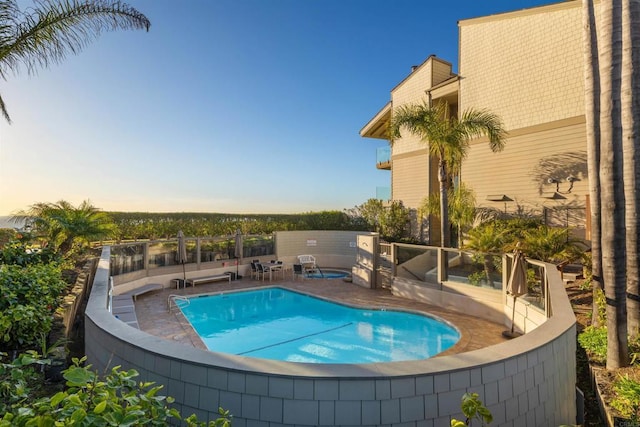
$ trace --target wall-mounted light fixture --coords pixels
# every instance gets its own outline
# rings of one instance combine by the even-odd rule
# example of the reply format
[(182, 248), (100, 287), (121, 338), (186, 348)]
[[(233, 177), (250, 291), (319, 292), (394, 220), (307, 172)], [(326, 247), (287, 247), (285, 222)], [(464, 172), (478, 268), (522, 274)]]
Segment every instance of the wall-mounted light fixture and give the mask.
[(547, 184), (556, 184), (556, 193), (562, 194), (566, 194), (571, 193), (575, 181), (578, 181), (579, 179), (572, 175), (570, 175), (564, 180), (569, 183), (569, 186), (566, 191), (561, 191), (560, 189), (560, 185), (562, 181), (562, 180), (555, 177), (549, 177), (547, 180)]
[(514, 200), (508, 196), (504, 194), (499, 194), (497, 195), (488, 195), (486, 196), (486, 200), (494, 202), (504, 202), (504, 208), (505, 214), (507, 211), (507, 202), (510, 202)]

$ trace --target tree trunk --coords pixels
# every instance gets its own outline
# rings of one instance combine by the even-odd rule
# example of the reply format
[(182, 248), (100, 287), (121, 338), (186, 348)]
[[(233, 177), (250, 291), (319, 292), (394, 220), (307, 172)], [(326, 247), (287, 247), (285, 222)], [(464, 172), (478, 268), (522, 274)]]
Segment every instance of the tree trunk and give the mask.
[(585, 97), (585, 109), (588, 169), (591, 219), (591, 268), (593, 297), (592, 312), (592, 326), (598, 326), (599, 319), (596, 293), (602, 289), (601, 228), (600, 184), (599, 177), (600, 149), (600, 131), (599, 127), (600, 105), (600, 83), (596, 27), (593, 0), (583, 0), (583, 35), (584, 57)]
[(493, 269), (493, 255), (487, 255), (484, 255), (484, 267), (486, 278), (487, 285), (493, 288), (494, 284), (494, 283), (491, 277), (491, 273)]
[(640, 169), (638, 163), (638, 153), (640, 153), (640, 130), (638, 129), (640, 117), (638, 81), (637, 71), (633, 66), (640, 58), (638, 50), (640, 43), (639, 33), (637, 29), (640, 23), (639, 14), (639, 4), (637, 0), (622, 0), (622, 26), (623, 30), (622, 41), (623, 46), (622, 60), (621, 108), (622, 124), (624, 182), (626, 222), (627, 280), (626, 286), (627, 298), (627, 324), (629, 336), (634, 339), (639, 335), (640, 325), (640, 270), (639, 261), (640, 252), (638, 234), (638, 216), (640, 200), (638, 193), (640, 189)]
[(450, 247), (450, 234), (448, 216), (448, 205), (447, 182), (447, 176), (446, 163), (441, 154), (439, 161), (438, 169), (438, 175), (440, 195), (440, 215), (441, 247)]
[(621, 0), (601, 1), (601, 17), (598, 29), (598, 42), (601, 88), (601, 115), (600, 120), (601, 140), (600, 163), (600, 184), (602, 216), (601, 241), (604, 289), (607, 303), (606, 311), (607, 319), (607, 369), (616, 369), (628, 365), (626, 302), (626, 260), (625, 216), (622, 157), (622, 133), (620, 103), (622, 48), (622, 13)]

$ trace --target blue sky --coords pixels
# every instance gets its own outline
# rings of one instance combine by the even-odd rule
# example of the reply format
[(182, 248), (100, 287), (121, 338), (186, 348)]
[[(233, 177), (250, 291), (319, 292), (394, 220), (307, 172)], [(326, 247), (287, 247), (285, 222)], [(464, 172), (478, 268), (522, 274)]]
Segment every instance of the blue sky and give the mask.
[(8, 215), (39, 202), (53, 202), (63, 199), (76, 204), (87, 199), (103, 210), (166, 212), (285, 213), (348, 209), (375, 197), (377, 186), (390, 186), (390, 172), (375, 169), (376, 148), (385, 145), (385, 141), (361, 138), (358, 132), (389, 99), (391, 89), (409, 74), (410, 68), (434, 54), (458, 66), (458, 20), (536, 6), (550, 2), (534, 0), (462, 0), (451, 4), (409, 0), (132, 0), (128, 3), (147, 15), (152, 24), (150, 31), (124, 31), (105, 33), (77, 54), (30, 77), (24, 73), (0, 82), (0, 91), (14, 123), (0, 122), (0, 215)]

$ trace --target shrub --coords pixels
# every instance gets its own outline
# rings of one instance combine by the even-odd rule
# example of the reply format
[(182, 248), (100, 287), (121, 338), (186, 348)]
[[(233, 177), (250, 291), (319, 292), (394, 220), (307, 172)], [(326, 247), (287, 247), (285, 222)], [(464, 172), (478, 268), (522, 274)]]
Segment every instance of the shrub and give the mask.
[(578, 335), (578, 342), (586, 351), (590, 359), (597, 363), (602, 364), (606, 363), (607, 351), (607, 331), (606, 327), (599, 327), (589, 326), (584, 329), (584, 331)]
[(464, 422), (453, 418), (450, 423), (451, 427), (465, 427), (471, 424), (472, 420), (478, 420), (482, 425), (489, 424), (493, 421), (493, 417), (490, 411), (484, 406), (477, 393), (465, 393), (462, 397), (461, 408), (463, 413), (466, 418)]
[[(81, 366), (85, 359), (73, 359), (73, 365), (62, 373), (68, 388), (51, 396), (34, 398), (34, 390), (28, 387), (29, 381), (33, 379), (35, 372), (32, 368), (37, 363), (44, 363), (34, 354), (21, 356), (12, 363), (0, 365), (0, 412), (5, 412), (0, 421), (0, 427), (16, 426), (81, 425), (102, 426), (167, 425), (171, 419), (182, 420), (181, 416), (175, 408), (170, 408), (173, 398), (159, 395), (162, 386), (155, 386), (152, 382), (136, 383), (137, 371), (133, 370), (124, 371), (115, 366), (104, 379), (99, 378), (98, 374), (90, 370), (91, 366)], [(229, 412), (219, 408), (220, 418), (209, 423), (209, 426), (230, 426), (230, 417)], [(188, 426), (202, 426), (206, 424), (199, 421), (194, 414), (184, 419)]]
[(13, 240), (3, 246), (0, 252), (0, 264), (25, 266), (35, 264), (46, 264), (59, 260), (58, 255), (50, 248), (35, 248), (29, 247), (25, 241)]
[(621, 376), (614, 382), (613, 387), (616, 397), (611, 402), (611, 406), (620, 412), (622, 416), (637, 422), (640, 418), (640, 384), (638, 381), (631, 379), (627, 376)]
[(47, 335), (51, 328), (54, 312), (58, 305), (60, 296), (66, 285), (61, 276), (60, 268), (55, 264), (32, 264), (25, 267), (18, 265), (0, 265), (0, 347), (9, 350), (35, 346), (39, 343), (42, 337)]

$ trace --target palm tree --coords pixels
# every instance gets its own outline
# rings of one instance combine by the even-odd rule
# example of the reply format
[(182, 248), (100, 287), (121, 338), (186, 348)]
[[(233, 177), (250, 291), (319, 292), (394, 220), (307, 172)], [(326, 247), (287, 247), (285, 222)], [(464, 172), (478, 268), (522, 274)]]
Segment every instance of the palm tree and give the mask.
[(23, 221), (30, 226), (33, 232), (46, 239), (45, 245), (57, 250), (62, 254), (66, 254), (76, 245), (82, 246), (92, 241), (100, 240), (112, 235), (115, 230), (115, 225), (108, 214), (95, 207), (88, 201), (84, 201), (77, 207), (66, 201), (62, 200), (55, 203), (40, 203), (32, 205), (29, 210), (20, 212), (12, 218), (17, 221)]
[[(463, 233), (476, 219), (476, 205), (475, 193), (463, 183), (461, 183), (452, 188), (449, 188), (447, 197), (449, 218), (450, 223), (454, 226), (457, 231), (458, 247), (462, 247)], [(423, 199), (418, 211), (421, 218), (425, 217), (432, 214), (439, 217), (440, 203), (440, 198), (439, 193), (434, 193)]]
[[(38, 69), (63, 60), (67, 53), (76, 53), (105, 30), (128, 29), (149, 29), (151, 23), (142, 13), (118, 0), (63, 0), (58, 3), (51, 0), (38, 1), (36, 8), (28, 8), (28, 12), (20, 10), (16, 0), (0, 0), (0, 77), (5, 81), (10, 73), (18, 73), (24, 66), (29, 74), (35, 73)], [(0, 111), (7, 121), (11, 121), (4, 101), (0, 96)]]
[(510, 244), (507, 248), (515, 247), (519, 242), (521, 251), (534, 259), (556, 264), (566, 261), (572, 261), (580, 258), (584, 251), (584, 247), (580, 245), (580, 240), (570, 238), (569, 228), (553, 228), (543, 225), (538, 227), (524, 229), (516, 245)]
[(623, 180), (623, 154), (621, 112), (622, 31), (622, 0), (600, 1), (600, 20), (598, 30), (598, 47), (601, 96), (600, 125), (600, 135), (601, 139), (599, 164), (600, 184), (600, 197), (602, 210), (601, 232), (602, 276), (607, 304), (606, 308), (607, 326), (607, 369), (616, 369), (628, 365), (626, 294), (626, 240), (625, 217), (625, 196)]
[(504, 147), (504, 139), (506, 134), (501, 119), (496, 115), (486, 110), (471, 109), (464, 112), (461, 118), (449, 117), (448, 105), (443, 102), (431, 107), (425, 102), (421, 104), (409, 104), (401, 106), (394, 111), (390, 126), (390, 133), (392, 142), (401, 136), (400, 130), (404, 128), (421, 139), (428, 146), (430, 154), (438, 158), (438, 174), (440, 202), (441, 247), (450, 247), (450, 237), (448, 211), (447, 191), (449, 184), (451, 168), (459, 166), (467, 153), (470, 139), (483, 136), (488, 136), (490, 148), (494, 152), (501, 151)]
[(624, 0), (622, 4), (622, 41), (623, 49), (622, 54), (621, 109), (623, 164), (625, 202), (626, 254), (626, 282), (627, 326), (629, 336), (633, 339), (637, 338), (640, 334), (640, 240), (638, 235), (640, 231), (638, 224), (637, 216), (640, 211), (640, 167), (637, 156), (640, 152), (640, 120), (636, 119), (639, 115), (638, 96), (640, 96), (639, 77), (635, 65), (640, 59), (640, 33), (636, 30), (640, 24), (640, 8), (638, 1)]
[[(591, 233), (591, 270), (592, 290), (595, 297), (598, 291), (603, 291), (602, 275), (601, 244), (600, 240), (601, 232), (601, 215), (599, 169), (600, 159), (600, 131), (599, 127), (600, 107), (600, 85), (597, 38), (596, 31), (595, 14), (593, 0), (583, 0), (583, 29), (585, 92), (585, 109), (587, 152), (587, 162), (589, 181), (589, 193)], [(597, 299), (594, 297), (592, 307), (592, 326), (598, 326), (599, 320)]]
[(483, 262), (484, 272), (488, 285), (493, 287), (493, 282), (491, 275), (494, 269), (494, 258), (504, 251), (505, 237), (505, 231), (498, 229), (495, 222), (491, 222), (479, 227), (470, 230), (464, 245), (466, 249), (470, 249), (475, 251), (479, 254), (483, 256)]

